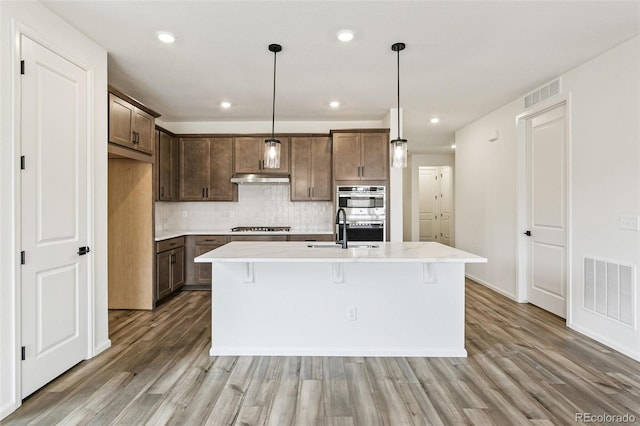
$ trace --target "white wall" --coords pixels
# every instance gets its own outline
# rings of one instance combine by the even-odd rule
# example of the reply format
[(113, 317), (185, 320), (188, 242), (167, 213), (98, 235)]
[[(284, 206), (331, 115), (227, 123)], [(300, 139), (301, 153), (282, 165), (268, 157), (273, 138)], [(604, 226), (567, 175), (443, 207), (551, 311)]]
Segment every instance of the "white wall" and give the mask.
[[(455, 179), (455, 223), (456, 247), (489, 258), (489, 263), (468, 265), (467, 274), (479, 281), (512, 298), (516, 297), (516, 242), (517, 200), (516, 196), (517, 182), (517, 148), (518, 144), (515, 118), (522, 110), (523, 101), (519, 99), (509, 104), (456, 132)], [(494, 142), (488, 142), (493, 130), (499, 130), (500, 138)]]
[[(562, 75), (563, 92), (569, 101), (570, 144), (571, 148), (570, 175), (570, 268), (568, 325), (636, 359), (640, 359), (640, 332), (637, 327), (629, 327), (584, 309), (582, 264), (584, 256), (592, 256), (632, 265), (637, 269), (640, 262), (640, 236), (638, 231), (619, 230), (620, 215), (640, 216), (640, 36), (635, 38)], [(523, 99), (519, 98), (456, 132), (456, 247), (487, 257), (490, 262), (482, 265), (468, 265), (467, 273), (480, 282), (511, 297), (516, 297), (517, 243), (521, 230), (517, 229), (518, 193), (518, 146), (524, 142), (518, 140), (515, 117), (524, 111)], [(501, 135), (497, 142), (488, 142), (488, 134), (497, 129)], [(634, 292), (636, 311), (640, 301), (636, 282)]]
[(640, 360), (640, 333), (637, 316), (640, 305), (640, 292), (635, 287), (636, 329), (619, 324), (583, 308), (583, 260), (585, 256), (597, 257), (636, 266), (640, 265), (640, 232), (619, 229), (620, 215), (640, 216), (640, 36), (563, 75), (564, 90), (571, 94), (572, 145), (571, 182), (572, 191), (571, 210), (571, 314), (569, 325), (628, 354), (635, 354), (636, 359)]
[[(455, 169), (455, 158), (454, 154), (415, 154), (409, 156), (409, 164), (404, 174), (404, 187), (405, 193), (403, 210), (405, 219), (404, 222), (404, 241), (419, 241), (419, 168), (431, 166), (437, 167), (444, 166), (448, 166), (452, 168), (452, 177), (454, 177)], [(455, 179), (453, 179), (453, 194), (456, 192), (455, 188), (456, 184)], [(454, 203), (454, 212), (455, 210), (455, 201)]]
[(39, 3), (35, 2), (13, 2), (1, 1), (0, 7), (0, 256), (0, 419), (8, 415), (21, 404), (20, 391), (20, 373), (18, 356), (20, 343), (20, 294), (19, 290), (20, 270), (18, 258), (20, 237), (19, 172), (17, 165), (20, 151), (19, 118), (19, 35), (24, 33), (71, 58), (90, 72), (90, 85), (89, 92), (94, 105), (89, 124), (92, 134), (89, 149), (94, 160), (89, 164), (92, 199), (90, 209), (94, 226), (89, 233), (89, 243), (92, 250), (90, 263), (93, 273), (93, 304), (89, 310), (94, 316), (94, 326), (88, 356), (94, 355), (109, 346), (107, 310), (107, 187), (107, 58), (106, 51), (78, 32)]
[[(395, 168), (391, 167), (389, 162), (389, 185), (387, 199), (389, 206), (389, 217), (387, 221), (389, 228), (389, 240), (393, 242), (398, 242), (403, 241), (403, 222), (404, 218), (403, 211), (403, 198), (405, 193), (403, 183), (404, 170), (400, 168)], [(403, 135), (403, 126), (404, 114), (401, 107), (398, 121), (398, 109), (392, 108), (387, 115), (383, 118), (384, 127), (390, 129), (389, 136), (389, 142), (394, 139), (398, 134)]]

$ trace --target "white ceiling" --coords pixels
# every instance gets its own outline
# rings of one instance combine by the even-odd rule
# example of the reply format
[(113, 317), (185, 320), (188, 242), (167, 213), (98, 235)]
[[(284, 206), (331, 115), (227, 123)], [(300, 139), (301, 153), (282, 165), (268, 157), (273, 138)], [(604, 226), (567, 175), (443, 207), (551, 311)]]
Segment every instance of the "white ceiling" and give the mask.
[[(408, 45), (401, 55), (401, 105), (405, 112), (404, 134), (413, 152), (447, 152), (455, 130), (620, 43), (640, 33), (640, 2), (536, 1), (255, 1), (46, 1), (42, 3), (109, 51), (109, 83), (161, 113), (163, 121), (206, 121), (271, 120), (273, 54), (266, 49), (269, 43), (280, 43), (284, 50), (277, 57), (276, 121), (345, 120), (381, 120), (396, 104), (396, 55), (389, 47), (399, 40)], [(154, 35), (159, 29), (173, 32), (177, 39), (174, 45), (161, 44)], [(340, 43), (334, 34), (345, 27), (357, 32), (351, 43)], [(343, 104), (338, 110), (331, 110), (327, 103), (335, 98)], [(234, 107), (225, 111), (218, 106), (221, 100), (231, 101)], [(442, 118), (438, 126), (428, 123), (432, 115)]]

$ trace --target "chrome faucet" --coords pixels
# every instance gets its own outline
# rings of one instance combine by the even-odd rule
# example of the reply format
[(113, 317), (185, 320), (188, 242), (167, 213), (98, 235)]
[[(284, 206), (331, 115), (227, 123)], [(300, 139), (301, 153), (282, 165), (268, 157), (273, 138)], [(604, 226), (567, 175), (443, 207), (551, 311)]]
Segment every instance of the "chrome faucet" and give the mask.
[[(341, 242), (343, 250), (348, 248), (347, 235), (347, 224), (346, 213), (343, 208), (338, 208), (336, 216), (336, 225), (338, 225), (337, 233), (336, 238), (336, 244)], [(340, 242), (340, 212), (343, 216), (342, 229), (342, 239)]]

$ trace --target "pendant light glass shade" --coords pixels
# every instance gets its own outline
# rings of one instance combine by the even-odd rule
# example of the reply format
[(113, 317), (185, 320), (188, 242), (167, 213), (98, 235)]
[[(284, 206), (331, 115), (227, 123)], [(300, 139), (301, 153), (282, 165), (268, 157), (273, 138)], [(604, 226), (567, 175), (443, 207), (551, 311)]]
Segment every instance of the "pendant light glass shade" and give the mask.
[(281, 142), (274, 137), (275, 109), (276, 81), (276, 54), (282, 50), (282, 46), (278, 44), (269, 44), (268, 50), (274, 53), (273, 91), (272, 108), (272, 125), (271, 138), (265, 140), (264, 151), (264, 168), (270, 168), (275, 169), (280, 168)]
[(407, 140), (401, 137), (400, 108), (400, 78), (399, 61), (400, 51), (406, 47), (404, 43), (394, 43), (391, 47), (392, 51), (397, 52), (397, 137), (391, 141), (390, 148), (391, 166), (395, 168), (402, 168), (407, 167), (407, 157), (408, 155)]
[(270, 138), (265, 140), (264, 165), (265, 168), (280, 168), (281, 143), (278, 139)]
[(407, 153), (408, 155), (407, 146), (407, 139), (393, 139), (391, 142), (391, 149), (392, 167), (397, 168), (402, 168), (407, 167)]

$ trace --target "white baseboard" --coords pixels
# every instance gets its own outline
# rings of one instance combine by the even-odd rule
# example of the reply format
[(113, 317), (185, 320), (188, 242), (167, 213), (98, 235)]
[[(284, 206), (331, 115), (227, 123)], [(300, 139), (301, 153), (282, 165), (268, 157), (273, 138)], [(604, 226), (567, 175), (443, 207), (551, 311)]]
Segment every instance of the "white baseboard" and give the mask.
[(98, 345), (94, 348), (94, 352), (93, 356), (95, 357), (96, 356), (110, 347), (111, 347), (111, 343), (110, 339), (108, 339)]
[(567, 323), (568, 327), (611, 348), (616, 351), (621, 353), (635, 360), (640, 362), (640, 353), (611, 340), (599, 334), (585, 328), (576, 325), (572, 323)]
[(1, 420), (8, 416), (15, 411), (21, 406), (21, 401), (15, 402), (17, 401), (11, 401), (0, 408), (0, 420)]
[(256, 347), (212, 347), (210, 350), (210, 356), (332, 356), (355, 357), (463, 357), (467, 357), (467, 351), (464, 349), (437, 349), (433, 350), (425, 349), (370, 349), (364, 350), (356, 348), (281, 348)]
[(518, 301), (515, 295), (511, 294), (496, 286), (486, 281), (467, 273), (466, 272), (465, 276), (470, 279), (508, 298), (518, 303), (527, 303)]

